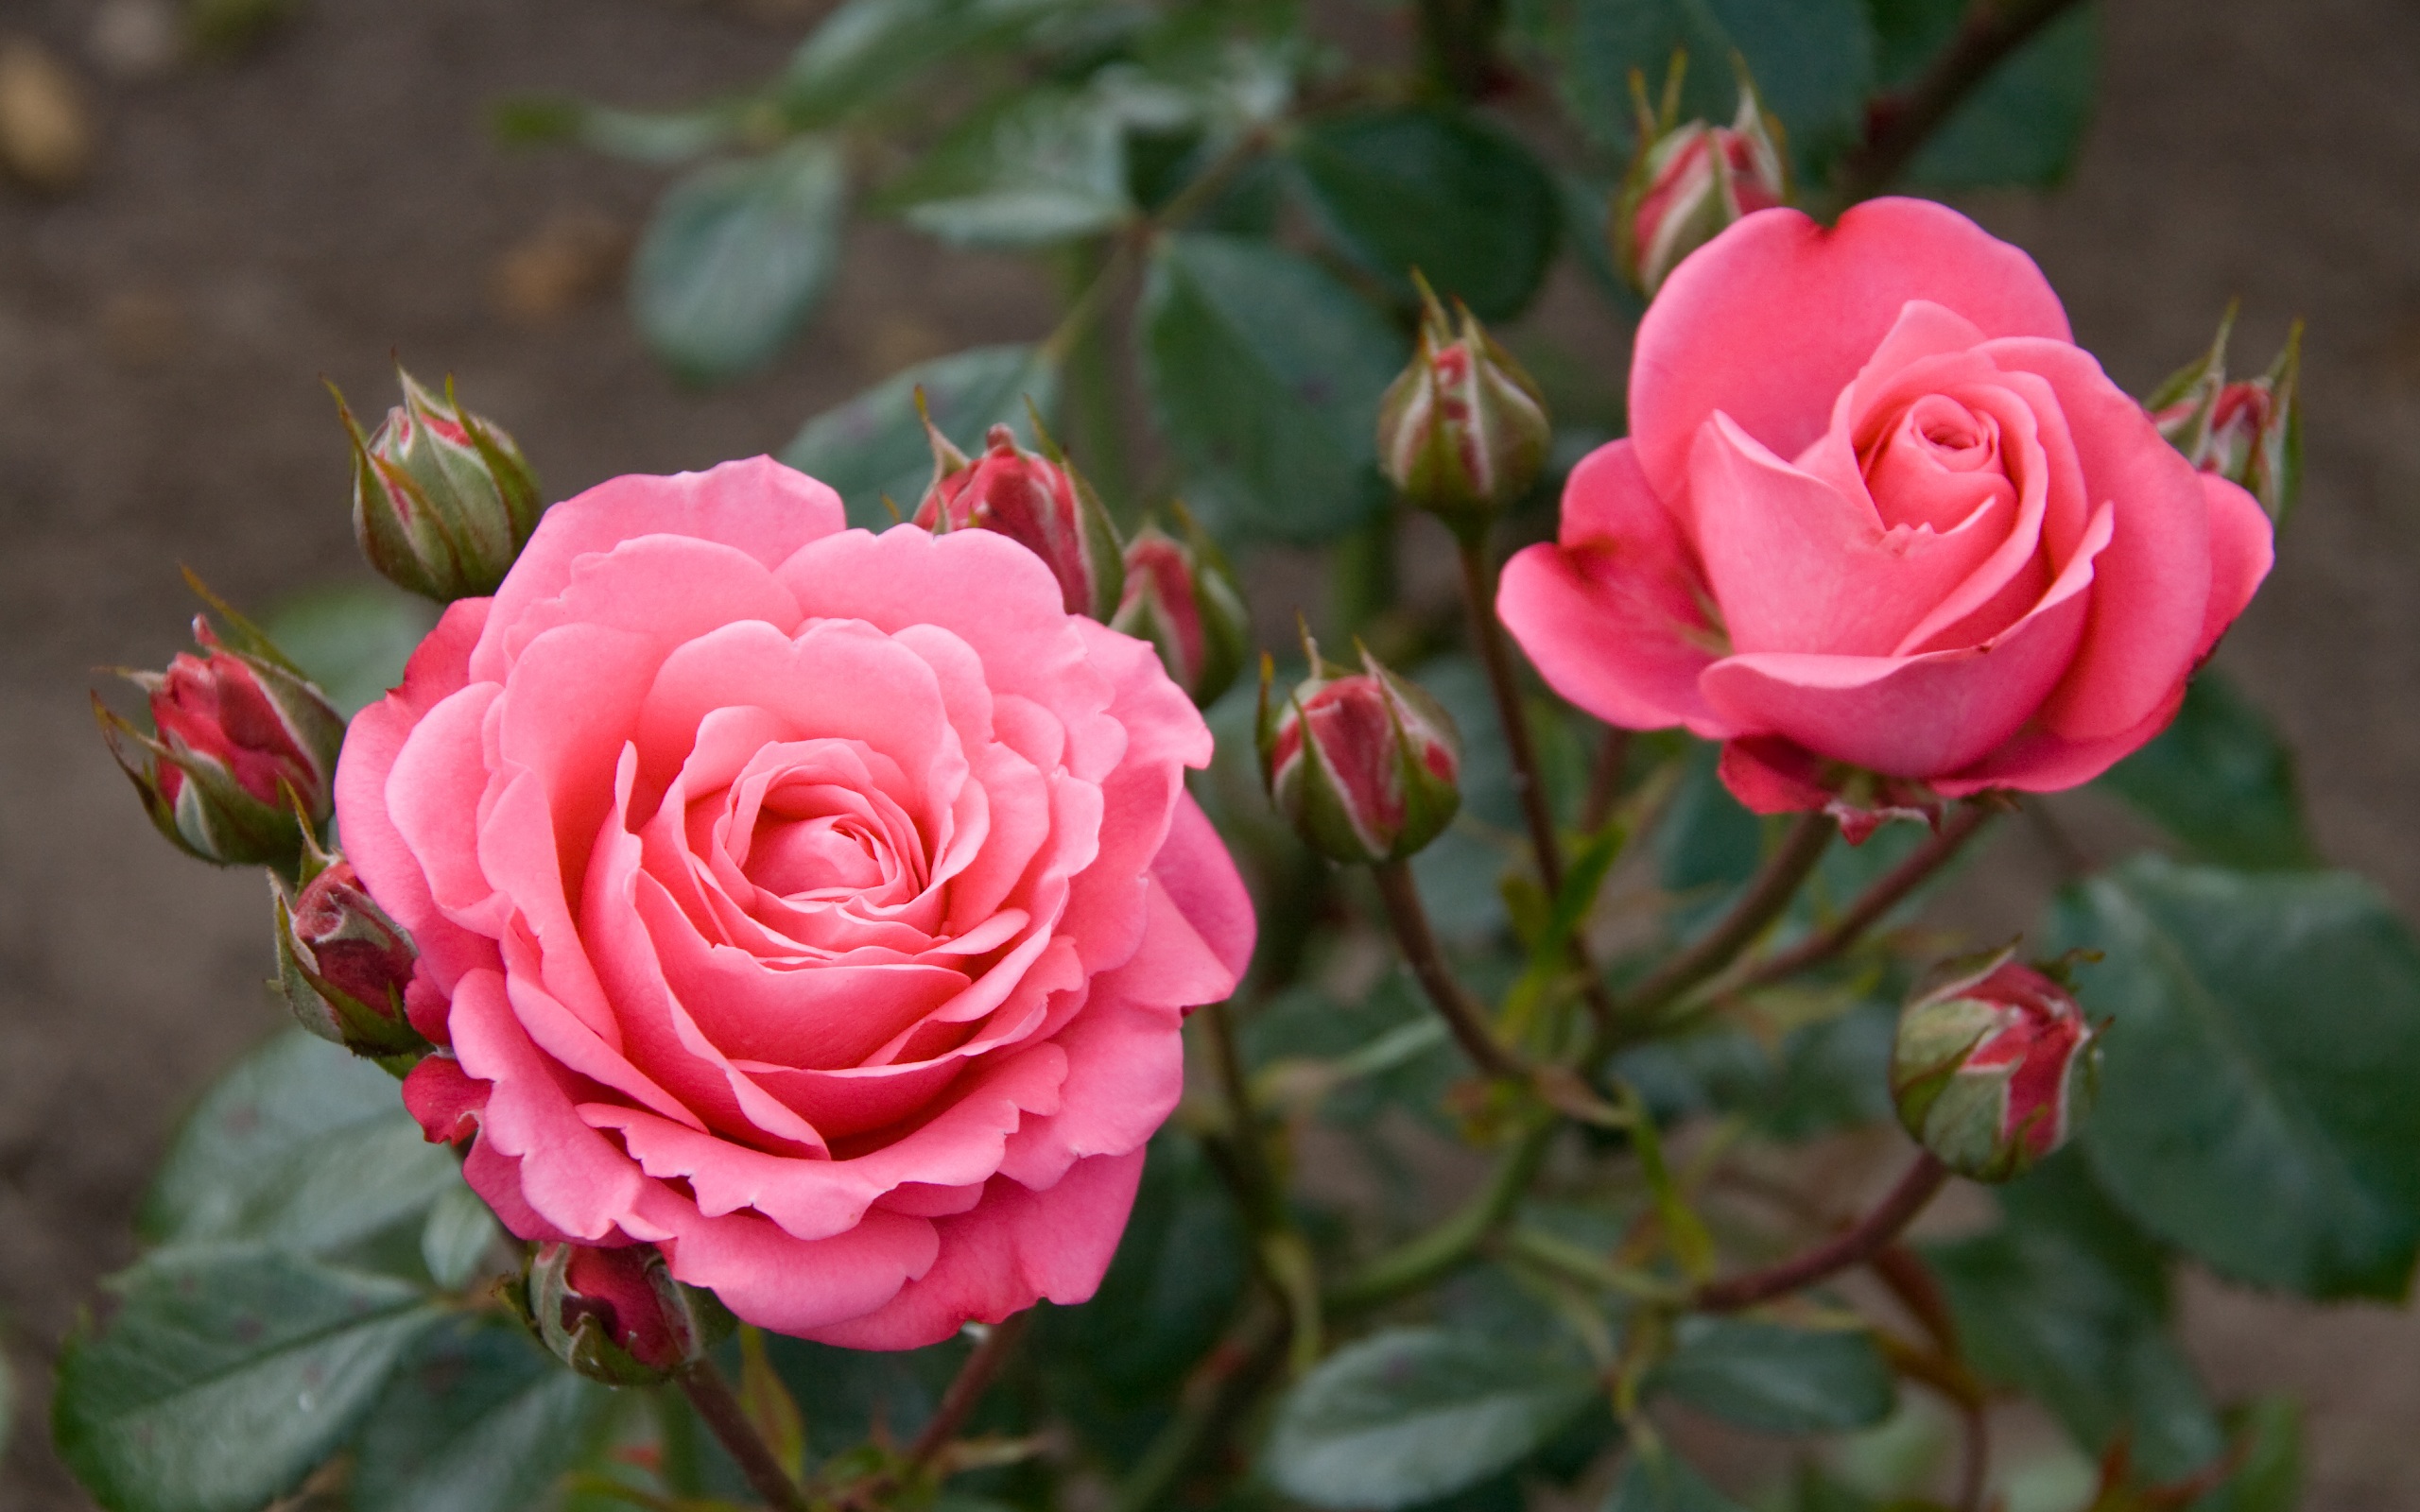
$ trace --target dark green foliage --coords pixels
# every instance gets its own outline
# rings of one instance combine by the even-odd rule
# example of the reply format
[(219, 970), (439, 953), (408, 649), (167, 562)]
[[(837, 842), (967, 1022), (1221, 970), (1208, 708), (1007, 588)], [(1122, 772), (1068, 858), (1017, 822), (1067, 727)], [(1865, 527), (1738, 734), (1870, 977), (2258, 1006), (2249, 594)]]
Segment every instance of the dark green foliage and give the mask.
[(2103, 776), (2100, 782), (2165, 828), (2198, 858), (2244, 868), (2303, 868), (2317, 865), (2317, 853), (2308, 833), (2292, 757), (2272, 721), (2219, 673), (2205, 670), (2192, 680), (2176, 719), (2162, 734)]

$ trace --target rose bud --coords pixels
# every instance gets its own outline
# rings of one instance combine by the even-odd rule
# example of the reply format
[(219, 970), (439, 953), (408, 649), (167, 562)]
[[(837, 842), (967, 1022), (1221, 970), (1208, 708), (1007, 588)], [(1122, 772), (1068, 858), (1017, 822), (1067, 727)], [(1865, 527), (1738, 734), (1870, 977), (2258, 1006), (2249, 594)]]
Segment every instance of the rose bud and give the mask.
[(550, 1242), (538, 1246), (529, 1263), (521, 1300), (526, 1319), (547, 1348), (579, 1373), (610, 1384), (652, 1384), (700, 1359), (728, 1324), (728, 1314), (710, 1294), (685, 1288), (672, 1279), (661, 1252), (648, 1245), (608, 1248)]
[(1752, 83), (1742, 78), (1738, 110), (1728, 129), (1695, 120), (1676, 127), (1678, 63), (1660, 114), (1649, 111), (1637, 75), (1633, 76), (1640, 150), (1616, 199), (1612, 230), (1616, 265), (1643, 292), (1652, 297), (1677, 264), (1729, 225), (1754, 211), (1787, 203), (1789, 192), (1778, 122), (1765, 112)]
[(990, 427), (982, 455), (971, 459), (938, 430), (925, 411), (920, 388), (917, 402), (935, 456), (935, 475), (913, 516), (913, 523), (937, 534), (963, 528), (986, 528), (1009, 537), (1042, 558), (1061, 586), (1066, 612), (1107, 622), (1119, 607), (1123, 568), (1116, 533), (1100, 500), (1044, 434), (1045, 455), (1025, 451), (1005, 423)]
[(1199, 706), (1206, 707), (1232, 684), (1247, 655), (1249, 617), (1239, 591), (1223, 556), (1180, 506), (1176, 511), (1185, 538), (1181, 541), (1147, 523), (1124, 548), (1124, 593), (1110, 627), (1152, 643), (1170, 677)]
[(280, 988), (299, 1021), (313, 1033), (402, 1073), (430, 1047), (406, 1016), (405, 996), (413, 976), (418, 953), (410, 937), (365, 891), (351, 862), (309, 844), (300, 889), (289, 898), (281, 886), (274, 901)]
[(1889, 1079), (1900, 1119), (1910, 1134), (1949, 1168), (1975, 1180), (1996, 1182), (2013, 1178), (2064, 1144), (2091, 1103), (2098, 1076), (2099, 1035), (2066, 988), (2036, 970), (2014, 963), (2012, 948), (1951, 962), (1906, 1005), (1899, 1022)]
[(1552, 431), (1539, 388), (1519, 365), (1458, 301), (1459, 331), (1423, 281), (1424, 313), (1413, 360), (1382, 397), (1377, 431), (1380, 466), (1408, 503), (1438, 516), (1460, 535), (1470, 536), (1529, 491), (1544, 467)]
[(398, 366), (405, 404), (391, 408), (374, 435), (366, 437), (337, 391), (339, 416), (351, 438), (354, 458), (354, 522), (359, 546), (376, 571), (401, 587), (441, 602), (492, 595), (533, 531), (544, 507), (534, 474), (514, 441), (503, 430), (458, 405), (450, 378), (442, 400), (429, 392)]
[(2298, 493), (2302, 454), (2298, 383), (2301, 321), (2292, 326), (2284, 348), (2268, 371), (2256, 379), (2227, 381), (2224, 363), (2236, 310), (2229, 306), (2210, 351), (2169, 378), (2145, 404), (2159, 431), (2200, 470), (2221, 476), (2250, 491), (2274, 522), (2282, 522)]
[(155, 733), (149, 736), (94, 698), (103, 735), (161, 833), (190, 854), (221, 865), (263, 865), (291, 873), (301, 862), (307, 824), (316, 829), (332, 813), (331, 782), (346, 723), (320, 691), (257, 630), (231, 612), (234, 645), (222, 644), (205, 616), (196, 616), (193, 632), (202, 654), (179, 654), (165, 671), (124, 674), (148, 694)]
[(1423, 849), (1445, 828), (1459, 808), (1460, 739), (1450, 717), (1426, 693), (1383, 667), (1362, 648), (1363, 672), (1351, 675), (1323, 662), (1308, 636), (1304, 639), (1311, 674), (1275, 709), (1270, 698), (1271, 667), (1265, 657), (1257, 735), (1265, 781), (1273, 803), (1309, 848), (1338, 862), (1369, 864), (1404, 859)]

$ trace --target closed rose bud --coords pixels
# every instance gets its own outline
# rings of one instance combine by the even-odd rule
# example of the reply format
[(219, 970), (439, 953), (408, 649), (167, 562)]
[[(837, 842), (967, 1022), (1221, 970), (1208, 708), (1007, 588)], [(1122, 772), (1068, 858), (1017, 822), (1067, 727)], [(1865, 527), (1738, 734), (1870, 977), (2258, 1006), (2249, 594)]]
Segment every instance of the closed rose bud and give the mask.
[(289, 898), (281, 886), (274, 902), (280, 988), (299, 1021), (311, 1032), (401, 1073), (430, 1047), (406, 1018), (405, 1001), (418, 954), (410, 936), (366, 893), (351, 862), (309, 846), (302, 886)]
[(1949, 1168), (1973, 1179), (1995, 1182), (2011, 1179), (2063, 1145), (2089, 1107), (2098, 1082), (2099, 1033), (2066, 988), (2040, 971), (2014, 962), (2012, 948), (1951, 963), (1902, 1010), (1893, 1050), (1890, 1082), (1900, 1119), (1910, 1134)]
[(223, 644), (206, 618), (198, 616), (193, 630), (201, 654), (179, 654), (164, 672), (127, 672), (126, 676), (147, 693), (155, 732), (147, 734), (94, 698), (103, 734), (161, 833), (189, 853), (221, 865), (264, 865), (292, 873), (306, 843), (302, 815), (316, 828), (331, 814), (333, 774), (345, 722), (319, 691), (256, 630), (237, 619), (235, 645)]
[(1183, 541), (1145, 524), (1124, 548), (1124, 593), (1110, 627), (1152, 643), (1170, 677), (1200, 707), (1210, 704), (1232, 684), (1247, 655), (1249, 621), (1241, 594), (1221, 553), (1180, 508)]
[(1383, 667), (1363, 649), (1361, 673), (1347, 673), (1324, 662), (1306, 635), (1305, 643), (1311, 674), (1277, 707), (1270, 702), (1270, 665), (1265, 658), (1257, 734), (1264, 778), (1273, 804), (1310, 848), (1334, 861), (1362, 865), (1404, 859), (1423, 849), (1444, 829), (1459, 808), (1460, 741), (1450, 717), (1426, 693)]
[(1413, 360), (1382, 397), (1377, 431), (1380, 466), (1407, 502), (1438, 516), (1460, 535), (1470, 536), (1529, 491), (1545, 467), (1552, 432), (1540, 390), (1515, 359), (1458, 302), (1458, 326), (1423, 283), (1424, 313)]
[(527, 1320), (548, 1349), (579, 1373), (614, 1385), (657, 1383), (702, 1356), (731, 1321), (713, 1295), (681, 1285), (671, 1278), (660, 1251), (648, 1244), (608, 1248), (550, 1242), (539, 1247), (530, 1261), (520, 1297)]
[(1118, 609), (1122, 587), (1121, 554), (1116, 533), (1099, 499), (1045, 437), (1046, 455), (1024, 450), (1005, 423), (991, 426), (982, 454), (969, 459), (932, 424), (919, 389), (917, 402), (935, 455), (935, 476), (913, 516), (914, 524), (938, 534), (963, 528), (986, 528), (1009, 537), (1042, 558), (1060, 584), (1066, 611), (1106, 622)]
[(389, 581), (441, 602), (492, 594), (527, 541), (544, 508), (536, 478), (516, 444), (504, 431), (457, 404), (450, 378), (441, 400), (397, 368), (405, 403), (390, 409), (374, 435), (366, 436), (337, 392), (338, 413), (352, 439), (354, 464), (354, 520), (357, 542), (372, 566)]
[(1666, 111), (1660, 118), (1646, 108), (1642, 89), (1638, 99), (1640, 149), (1616, 200), (1612, 232), (1616, 263), (1626, 277), (1651, 298), (1680, 261), (1731, 224), (1752, 212), (1787, 203), (1790, 195), (1777, 121), (1765, 112), (1752, 84), (1743, 80), (1737, 112), (1728, 129), (1697, 120), (1674, 127), (1671, 118), (1677, 94), (1668, 91)]
[(2302, 452), (2299, 400), (2299, 352), (2303, 324), (2295, 322), (2280, 353), (2267, 372), (2256, 379), (2228, 381), (2224, 357), (2237, 310), (2229, 306), (2210, 351), (2169, 378), (2145, 404), (2160, 432), (2200, 470), (2221, 476), (2250, 491), (2273, 522), (2282, 522), (2298, 496)]

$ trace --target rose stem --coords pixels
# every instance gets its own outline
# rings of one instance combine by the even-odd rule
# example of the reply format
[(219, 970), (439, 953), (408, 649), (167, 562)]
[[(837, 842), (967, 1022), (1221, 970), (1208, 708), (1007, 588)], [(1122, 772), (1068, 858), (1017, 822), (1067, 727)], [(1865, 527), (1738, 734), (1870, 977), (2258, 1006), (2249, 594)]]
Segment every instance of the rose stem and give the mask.
[(1789, 948), (1754, 964), (1740, 983), (1752, 988), (1786, 978), (1838, 955), (1931, 875), (1952, 859), (1996, 815), (1994, 808), (1979, 803), (1963, 806), (1920, 847), (1875, 883), (1833, 923)]
[(1230, 1125), (1227, 1140), (1210, 1143), (1214, 1159), (1223, 1144), (1227, 1158), (1214, 1161), (1232, 1189), (1240, 1212), (1252, 1233), (1256, 1268), (1277, 1303), (1288, 1312), (1295, 1357), (1305, 1367), (1316, 1360), (1322, 1332), (1314, 1266), (1309, 1250), (1293, 1229), (1283, 1191), (1270, 1171), (1257, 1113), (1234, 1034), (1232, 1019), (1223, 1003), (1202, 1005), (1193, 1017), (1204, 1026), (1205, 1046)]
[[(1522, 808), (1540, 878), (1550, 900), (1560, 897), (1564, 871), (1555, 829), (1521, 702), (1520, 690), (1492, 600), (1493, 571), (1484, 529), (1461, 537), (1460, 555), (1471, 636), (1481, 658), (1511, 761), (1513, 786)], [(1582, 931), (1574, 930), (1568, 949), (1582, 976), (1584, 996), (1596, 1029), (1588, 1063), (1613, 1036), (1614, 1007), (1590, 959)]]
[(1649, 1018), (1697, 985), (1721, 971), (1786, 909), (1823, 854), (1838, 827), (1830, 815), (1819, 812), (1803, 815), (1791, 828), (1779, 850), (1767, 859), (1730, 911), (1693, 944), (1668, 958), (1625, 996), (1624, 1005), (1634, 1031), (1644, 1028)]
[(1604, 827), (1620, 797), (1631, 742), (1631, 731), (1619, 726), (1607, 726), (1592, 765), (1589, 786), (1581, 819), (1581, 831), (1591, 833)]
[(1480, 1071), (1496, 1078), (1526, 1079), (1527, 1073), (1511, 1053), (1495, 1040), (1487, 1023), (1487, 1009), (1468, 993), (1443, 957), (1434, 936), (1409, 864), (1396, 860), (1375, 863), (1371, 869), (1395, 936), (1409, 965), (1463, 1051)]
[(1150, 1512), (1166, 1499), (1205, 1449), (1224, 1435), (1282, 1361), (1289, 1331), (1284, 1315), (1265, 1310), (1216, 1348), (1195, 1376), (1178, 1413), (1152, 1441), (1113, 1503), (1114, 1512)]
[(1885, 1198), (1849, 1228), (1773, 1266), (1706, 1283), (1692, 1296), (1691, 1306), (1705, 1312), (1735, 1312), (1799, 1290), (1865, 1262), (1889, 1246), (1944, 1186), (1950, 1172), (1931, 1153), (1924, 1151)]
[(1866, 138), (1844, 157), (1836, 182), (1844, 202), (1853, 203), (1880, 192), (1899, 174), (1929, 136), (1965, 97), (2005, 57), (2074, 5), (2077, 0), (1972, 0), (1953, 40), (1908, 88), (1877, 99), (1868, 105)]
[(809, 1512), (808, 1503), (756, 1430), (711, 1358), (701, 1358), (677, 1371), (675, 1378), (695, 1410), (729, 1453), (757, 1495), (778, 1512)]
[(1435, 1228), (1372, 1260), (1325, 1294), (1325, 1308), (1330, 1315), (1348, 1314), (1382, 1305), (1442, 1278), (1470, 1259), (1512, 1212), (1541, 1165), (1560, 1124), (1551, 1117), (1537, 1116), (1505, 1153), (1482, 1191)]
[(1954, 1504), (1958, 1512), (1981, 1512), (1987, 1486), (1990, 1452), (1987, 1408), (1979, 1400), (1959, 1403), (1962, 1419), (1962, 1446), (1957, 1500)]
[(947, 1388), (937, 1410), (912, 1441), (905, 1458), (906, 1471), (910, 1477), (929, 1467), (959, 1431), (1003, 1368), (1030, 1323), (1032, 1316), (1030, 1310), (1013, 1314), (991, 1326), (962, 1365)]

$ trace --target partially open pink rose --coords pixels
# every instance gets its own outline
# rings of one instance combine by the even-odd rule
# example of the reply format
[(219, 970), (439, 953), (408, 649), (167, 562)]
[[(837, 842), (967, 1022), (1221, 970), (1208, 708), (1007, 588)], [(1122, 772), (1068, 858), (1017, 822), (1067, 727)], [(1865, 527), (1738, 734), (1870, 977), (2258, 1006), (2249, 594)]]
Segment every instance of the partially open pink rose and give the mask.
[(1254, 923), (1230, 859), (1181, 781), (1211, 755), (1208, 730), (1149, 645), (1066, 612), (1048, 567), (999, 533), (848, 530), (832, 490), (761, 457), (693, 475), (617, 478), (551, 510), (494, 597), (452, 605), (393, 695), (354, 721), (337, 781), (343, 840), (364, 882), (422, 949), (413, 1022), (446, 1050), (415, 1069), (405, 1094), (434, 1140), (475, 1132), (465, 1175), (523, 1238), (660, 1245), (674, 1274), (764, 1327), (859, 1348), (914, 1348), (1034, 1303), (1089, 1297), (1118, 1241), (1150, 1137), (1180, 1096), (1184, 1008), (1227, 996), (1250, 956)]
[(2273, 560), (2269, 521), (2244, 490), (2191, 467), (2071, 339), (2062, 306), (2030, 258), (1945, 207), (1883, 198), (1850, 209), (1829, 231), (1789, 209), (1749, 215), (1680, 265), (1641, 321), (1631, 385), (1632, 437), (1593, 453), (1568, 481), (1558, 543), (1526, 549), (1505, 570), (1498, 612), (1550, 684), (1588, 713), (1630, 729), (1672, 727), (1728, 742), (1722, 775), (1740, 799), (1763, 813), (1826, 805), (1853, 767), (1952, 798), (1992, 788), (2052, 791), (2085, 782), (2153, 736), (2175, 713), (2187, 676), (2250, 598)]

